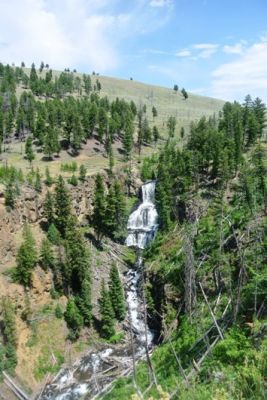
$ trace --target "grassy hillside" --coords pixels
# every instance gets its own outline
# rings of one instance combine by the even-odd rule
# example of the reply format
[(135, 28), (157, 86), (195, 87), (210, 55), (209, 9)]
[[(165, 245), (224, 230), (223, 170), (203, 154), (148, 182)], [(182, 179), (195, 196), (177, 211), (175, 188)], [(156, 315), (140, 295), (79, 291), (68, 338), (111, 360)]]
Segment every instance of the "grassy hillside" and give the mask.
[(117, 97), (123, 97), (129, 101), (133, 100), (137, 106), (145, 104), (147, 105), (147, 110), (151, 123), (153, 119), (151, 111), (152, 106), (155, 106), (158, 112), (158, 117), (156, 117), (154, 121), (164, 133), (166, 130), (166, 122), (169, 116), (175, 116), (177, 120), (177, 128), (183, 126), (186, 128), (189, 126), (191, 121), (199, 120), (202, 115), (211, 116), (218, 113), (222, 108), (224, 102), (220, 100), (202, 96), (195, 95), (190, 93), (189, 98), (185, 100), (180, 92), (175, 92), (170, 88), (166, 88), (158, 86), (150, 85), (139, 82), (123, 80), (109, 77), (99, 76), (98, 78), (103, 88), (102, 95), (107, 95), (110, 99), (114, 99)]
[[(190, 93), (186, 101), (179, 90), (177, 94), (173, 89), (144, 83), (132, 80), (128, 80), (111, 77), (96, 75), (91, 75), (92, 82), (93, 86), (98, 78), (102, 87), (100, 94), (102, 96), (107, 96), (112, 102), (116, 97), (123, 98), (128, 101), (134, 101), (137, 107), (146, 104), (147, 108), (147, 113), (151, 123), (155, 123), (163, 133), (166, 131), (166, 122), (169, 116), (175, 116), (177, 120), (177, 130), (183, 126), (188, 129), (191, 121), (198, 121), (203, 115), (208, 116), (212, 116), (220, 111), (225, 101), (204, 96), (201, 96)], [(155, 106), (158, 112), (158, 116), (153, 121), (152, 112), (151, 113), (152, 106)], [(58, 77), (62, 71), (53, 71), (53, 77)], [(79, 73), (72, 73), (81, 78), (83, 74)], [(39, 76), (45, 77), (45, 69)], [(25, 72), (30, 73), (30, 69), (25, 68)]]
[[(151, 128), (156, 124), (163, 139), (167, 134), (167, 121), (170, 116), (175, 116), (177, 123), (175, 133), (180, 138), (180, 129), (183, 125), (185, 129), (185, 135), (188, 135), (190, 123), (197, 120), (203, 116), (210, 116), (217, 115), (223, 106), (224, 102), (216, 99), (190, 94), (187, 100), (184, 99), (180, 91), (176, 92), (171, 88), (165, 88), (146, 84), (130, 80), (126, 80), (96, 75), (91, 75), (92, 86), (94, 87), (98, 79), (101, 85), (100, 97), (107, 97), (111, 102), (117, 98), (124, 99), (129, 102), (132, 101), (136, 104), (137, 110), (142, 106), (146, 105), (146, 116)], [(45, 168), (48, 164), (52, 175), (57, 175), (61, 170), (61, 163), (71, 163), (74, 159), (77, 163), (78, 167), (82, 164), (86, 166), (88, 174), (93, 174), (108, 167), (108, 159), (105, 155), (105, 150), (103, 145), (98, 142), (97, 138), (93, 137), (84, 144), (79, 154), (75, 157), (68, 151), (62, 149), (59, 156), (50, 161), (46, 159), (37, 147), (33, 164), (34, 169), (38, 167), (41, 173), (44, 173)], [(23, 172), (29, 171), (30, 167), (28, 162), (25, 158), (25, 141), (16, 140), (12, 140), (7, 143), (1, 156), (2, 165), (12, 165), (17, 168), (21, 168)], [(117, 140), (113, 145), (115, 167), (124, 162), (124, 157), (120, 140)], [(75, 81), (79, 77), (81, 84), (82, 92), (76, 91), (63, 95), (63, 98), (72, 95), (75, 99), (85, 96), (83, 85), (83, 75), (78, 73), (72, 73)], [(30, 94), (31, 90), (21, 83), (16, 86), (16, 94), (19, 99), (24, 90)], [(151, 154), (156, 148), (152, 145), (142, 147), (141, 157)], [(48, 68), (42, 71), (36, 70), (39, 78), (45, 79)], [(52, 71), (52, 80), (58, 79), (62, 71)], [(45, 101), (45, 96), (35, 96), (35, 99), (41, 102)], [(157, 116), (153, 119), (152, 112), (153, 105), (157, 111)], [(135, 142), (137, 138), (137, 118), (135, 121)], [(31, 71), (28, 67), (22, 70), (29, 76)], [(133, 159), (139, 159), (139, 155), (133, 153)], [(162, 142), (163, 141), (159, 141), (159, 146)]]

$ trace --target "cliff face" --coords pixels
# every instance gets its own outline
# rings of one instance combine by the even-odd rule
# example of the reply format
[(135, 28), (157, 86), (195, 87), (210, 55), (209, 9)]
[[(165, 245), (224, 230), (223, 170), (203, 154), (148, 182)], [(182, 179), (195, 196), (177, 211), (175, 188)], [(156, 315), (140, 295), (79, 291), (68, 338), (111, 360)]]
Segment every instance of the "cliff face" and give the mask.
[[(55, 307), (59, 304), (64, 312), (67, 300), (65, 296), (55, 299), (51, 297), (51, 290), (53, 286), (53, 280), (52, 273), (43, 271), (38, 265), (33, 272), (31, 289), (27, 291), (20, 285), (12, 282), (10, 273), (16, 264), (16, 253), (22, 241), (23, 224), (26, 222), (30, 225), (38, 250), (45, 235), (41, 225), (45, 221), (43, 215), (43, 204), (47, 190), (53, 191), (54, 187), (48, 188), (44, 185), (41, 193), (38, 193), (33, 189), (25, 185), (20, 188), (20, 194), (16, 200), (15, 210), (7, 211), (4, 202), (3, 190), (0, 190), (0, 298), (8, 295), (16, 309), (17, 335), (17, 350), (18, 362), (16, 370), (16, 375), (19, 381), (27, 387), (34, 391), (39, 389), (47, 377), (46, 366), (53, 365), (55, 359), (59, 353), (65, 361), (69, 362), (88, 347), (91, 338), (97, 338), (96, 331), (92, 328), (83, 332), (79, 344), (71, 344), (66, 340), (68, 332), (64, 319), (56, 319), (55, 314)], [(98, 315), (98, 300), (102, 279), (107, 280), (111, 264), (115, 261), (123, 268), (123, 264), (119, 260), (123, 247), (107, 239), (106, 238), (103, 251), (99, 251), (89, 239), (87, 239), (90, 252), (92, 283), (93, 288), (92, 295), (93, 313), (97, 321)], [(94, 177), (87, 177), (86, 181), (76, 187), (69, 185), (69, 190), (71, 195), (73, 211), (83, 226), (88, 225), (88, 219), (93, 209), (92, 205), (94, 188)], [(130, 188), (125, 187), (125, 191), (137, 195), (141, 183), (139, 177), (135, 173)], [(122, 173), (118, 173), (117, 178), (124, 182), (124, 177)], [(104, 175), (106, 183), (108, 185), (108, 177)], [(26, 311), (27, 319), (23, 318)]]

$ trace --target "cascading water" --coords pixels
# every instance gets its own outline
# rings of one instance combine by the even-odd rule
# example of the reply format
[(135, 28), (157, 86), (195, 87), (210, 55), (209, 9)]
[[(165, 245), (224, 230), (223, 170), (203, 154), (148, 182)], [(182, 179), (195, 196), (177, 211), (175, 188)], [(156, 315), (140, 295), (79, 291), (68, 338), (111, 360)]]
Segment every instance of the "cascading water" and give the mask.
[(152, 240), (154, 236), (158, 226), (157, 222), (158, 216), (155, 206), (154, 202), (155, 198), (155, 181), (142, 185), (142, 202), (139, 206), (130, 216), (128, 221), (127, 228), (129, 232), (126, 242), (126, 246), (132, 246), (136, 247), (140, 249), (144, 249), (148, 243), (148, 242)]
[[(138, 293), (142, 289), (140, 283), (142, 275), (142, 259), (141, 252), (154, 237), (158, 227), (158, 216), (154, 202), (155, 202), (155, 180), (142, 185), (142, 202), (139, 206), (130, 216), (128, 221), (127, 228), (129, 233), (126, 240), (126, 245), (129, 247), (134, 247), (140, 250), (139, 252), (135, 270), (130, 270), (127, 275), (130, 276), (131, 285), (127, 291), (127, 301), (133, 330), (138, 333), (137, 336), (137, 340), (143, 345), (146, 341), (146, 345), (150, 346), (153, 339), (153, 333), (147, 328), (142, 311), (142, 302)], [(139, 351), (144, 351), (144, 346), (142, 346)]]
[(150, 347), (153, 340), (153, 334), (147, 327), (144, 316), (142, 299), (140, 295), (142, 279), (142, 266), (143, 268), (141, 253), (148, 243), (153, 239), (158, 227), (157, 223), (158, 215), (154, 204), (155, 190), (155, 180), (142, 185), (142, 202), (139, 206), (130, 216), (128, 221), (127, 228), (129, 233), (126, 240), (126, 246), (138, 249), (138, 255), (135, 269), (130, 269), (126, 274), (126, 282), (125, 289), (128, 307), (128, 315), (126, 319), (129, 321), (134, 340), (134, 345), (132, 348), (129, 343), (119, 346), (112, 346), (106, 347), (100, 345), (95, 351), (90, 351), (89, 353), (69, 367), (63, 368), (38, 398), (44, 400), (67, 400), (90, 399), (96, 395), (106, 390), (109, 386), (118, 376), (131, 371), (132, 367), (132, 351), (134, 347), (135, 359), (141, 358), (144, 355), (146, 347)]

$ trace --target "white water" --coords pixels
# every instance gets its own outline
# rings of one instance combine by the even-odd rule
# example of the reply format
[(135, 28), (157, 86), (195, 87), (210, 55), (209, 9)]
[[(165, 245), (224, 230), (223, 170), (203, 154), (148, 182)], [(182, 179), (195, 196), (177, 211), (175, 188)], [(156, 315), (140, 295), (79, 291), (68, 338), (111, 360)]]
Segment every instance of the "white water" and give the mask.
[[(141, 250), (145, 248), (146, 246), (154, 237), (158, 227), (158, 216), (154, 202), (155, 202), (155, 181), (153, 181), (142, 185), (142, 202), (139, 206), (130, 216), (128, 221), (127, 228), (129, 233), (126, 240), (126, 245), (129, 247), (134, 247)], [(140, 282), (143, 267), (141, 254), (139, 254), (137, 262), (137, 269), (128, 271), (129, 281), (127, 291), (127, 301), (133, 330), (136, 334), (138, 341), (143, 345), (140, 349), (141, 352), (145, 350), (144, 345), (147, 341), (147, 345), (150, 346), (153, 340), (153, 333), (148, 328), (144, 319), (144, 312), (142, 312), (143, 305), (138, 292), (141, 288)]]
[[(158, 215), (154, 204), (155, 190), (155, 182), (150, 182), (142, 186), (142, 202), (136, 210), (130, 215), (127, 226), (129, 233), (126, 240), (126, 245), (140, 249), (135, 269), (130, 269), (126, 274), (126, 285), (125, 290), (128, 307), (128, 318), (131, 322), (135, 345), (135, 355), (136, 359), (140, 358), (145, 353), (145, 345), (151, 347), (153, 339), (153, 334), (149, 329), (145, 322), (144, 313), (144, 306), (140, 294), (142, 291), (141, 285), (142, 271), (143, 266), (142, 261), (141, 252), (149, 242), (153, 239), (158, 227), (157, 221)], [(69, 367), (61, 370), (57, 376), (46, 388), (40, 399), (45, 400), (78, 400), (82, 398), (89, 399), (106, 388), (109, 383), (116, 379), (116, 369), (113, 375), (102, 376), (103, 371), (110, 367), (113, 363), (110, 356), (126, 367), (131, 365), (131, 346), (127, 343), (123, 347), (105, 348), (95, 349)]]
[(142, 202), (139, 206), (130, 216), (128, 221), (127, 228), (129, 233), (126, 240), (126, 245), (129, 247), (136, 247), (140, 249), (144, 249), (149, 242), (153, 239), (158, 227), (158, 216), (154, 202), (155, 198), (155, 181), (142, 185)]

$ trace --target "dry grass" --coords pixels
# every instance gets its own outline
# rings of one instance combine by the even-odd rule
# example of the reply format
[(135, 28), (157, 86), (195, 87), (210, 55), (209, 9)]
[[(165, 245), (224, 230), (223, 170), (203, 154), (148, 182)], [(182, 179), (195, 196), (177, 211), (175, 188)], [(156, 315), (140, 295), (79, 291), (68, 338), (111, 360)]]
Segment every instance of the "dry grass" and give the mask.
[[(177, 120), (176, 133), (178, 138), (182, 125), (185, 129), (185, 134), (188, 134), (190, 123), (197, 120), (204, 115), (208, 117), (215, 115), (221, 110), (224, 103), (223, 101), (207, 97), (200, 96), (189, 93), (189, 98), (185, 101), (180, 92), (176, 93), (172, 88), (166, 88), (158, 86), (146, 84), (132, 80), (125, 80), (103, 76), (91, 75), (93, 86), (98, 78), (102, 87), (100, 96), (107, 96), (111, 101), (117, 98), (123, 98), (128, 101), (134, 101), (138, 108), (146, 104), (147, 112), (147, 117), (151, 125), (157, 125), (163, 138), (167, 130), (166, 124), (169, 116), (175, 116)], [(108, 161), (104, 154), (103, 147), (94, 140), (89, 140), (82, 150), (79, 156), (74, 158), (67, 151), (61, 151), (60, 158), (49, 161), (44, 161), (42, 153), (37, 153), (36, 158), (33, 163), (34, 168), (39, 168), (42, 174), (45, 168), (48, 164), (52, 176), (57, 175), (60, 171), (60, 167), (61, 163), (76, 161), (78, 166), (82, 164), (86, 165), (88, 176), (108, 167)], [(9, 152), (2, 155), (2, 163), (8, 163), (26, 172), (30, 170), (28, 162), (24, 158), (24, 143), (14, 143), (10, 145)], [(120, 144), (117, 143), (114, 147), (115, 161), (117, 165), (123, 164), (123, 156), (119, 150)], [(143, 148), (142, 157), (154, 151), (152, 147)], [(155, 106), (158, 112), (158, 116), (153, 119), (152, 112), (152, 106)], [(62, 71), (53, 71), (53, 77), (59, 76)], [(17, 95), (21, 94), (23, 88), (18, 86)], [(79, 76), (82, 80), (82, 74), (74, 73), (74, 76)], [(25, 68), (25, 72), (29, 74), (31, 69)], [(40, 75), (45, 78), (46, 69)], [(70, 176), (70, 173), (65, 173), (64, 176)], [(77, 93), (73, 93), (74, 97), (78, 97)]]

